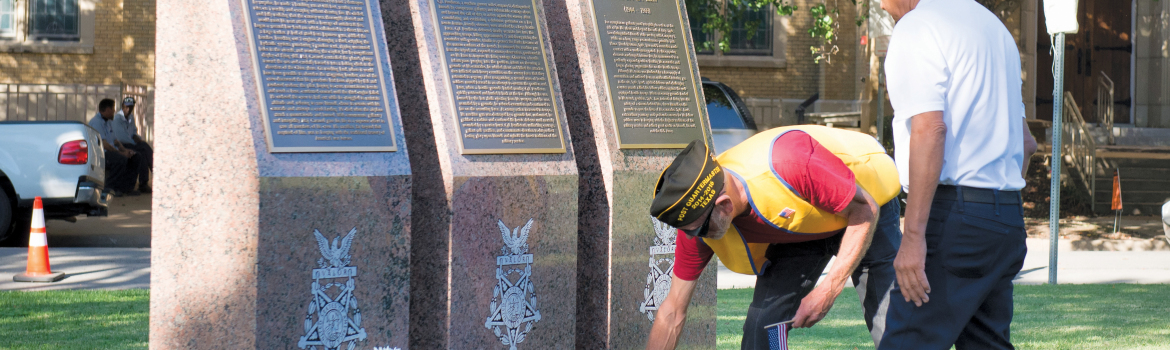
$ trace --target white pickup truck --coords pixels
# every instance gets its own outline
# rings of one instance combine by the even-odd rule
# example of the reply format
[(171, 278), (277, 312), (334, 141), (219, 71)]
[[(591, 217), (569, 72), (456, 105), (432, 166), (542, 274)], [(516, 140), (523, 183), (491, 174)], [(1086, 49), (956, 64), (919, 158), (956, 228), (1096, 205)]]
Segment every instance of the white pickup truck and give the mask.
[(103, 216), (108, 214), (107, 197), (103, 190), (105, 180), (104, 169), (105, 162), (98, 132), (84, 123), (73, 121), (42, 121), (38, 122), (0, 122), (0, 240), (9, 239), (20, 240), (27, 235), (27, 227), (35, 197), (41, 197), (47, 219), (58, 219), (74, 221), (76, 215)]

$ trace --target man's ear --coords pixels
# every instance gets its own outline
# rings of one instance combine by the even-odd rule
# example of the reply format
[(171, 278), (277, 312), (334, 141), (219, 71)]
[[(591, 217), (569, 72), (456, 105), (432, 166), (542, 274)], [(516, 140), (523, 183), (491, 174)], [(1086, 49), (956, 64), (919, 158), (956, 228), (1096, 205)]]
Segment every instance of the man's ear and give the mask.
[(715, 203), (716, 206), (712, 210), (718, 210), (725, 216), (730, 216), (734, 208), (731, 197), (727, 194), (723, 193), (716, 198)]

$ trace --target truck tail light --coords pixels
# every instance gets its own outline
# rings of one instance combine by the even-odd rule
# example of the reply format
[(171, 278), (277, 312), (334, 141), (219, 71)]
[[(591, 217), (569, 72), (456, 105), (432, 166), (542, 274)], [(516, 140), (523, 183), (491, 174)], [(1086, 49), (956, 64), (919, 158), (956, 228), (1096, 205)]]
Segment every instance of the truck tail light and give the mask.
[(68, 142), (62, 145), (59, 153), (58, 162), (62, 164), (68, 164), (83, 165), (88, 163), (88, 143), (84, 140), (77, 140)]

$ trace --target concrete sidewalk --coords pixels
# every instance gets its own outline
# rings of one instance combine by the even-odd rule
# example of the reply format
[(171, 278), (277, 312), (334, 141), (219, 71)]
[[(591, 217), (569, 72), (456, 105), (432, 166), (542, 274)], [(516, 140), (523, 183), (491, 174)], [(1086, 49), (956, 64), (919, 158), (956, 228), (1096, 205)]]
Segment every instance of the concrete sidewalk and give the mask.
[[(1072, 242), (1068, 240), (1060, 240), (1058, 246), (1058, 284), (1067, 284), (1124, 283), (1155, 284), (1170, 283), (1170, 252), (1164, 251), (1073, 251)], [(1046, 284), (1048, 279), (1049, 253), (1050, 243), (1047, 239), (1027, 239), (1028, 251), (1022, 270), (1015, 279), (1015, 284)], [(719, 264), (718, 289), (745, 288), (754, 288), (755, 276), (743, 275), (732, 272), (721, 264)]]
[[(11, 276), (23, 272), (26, 266), (27, 248), (0, 248), (0, 290), (101, 289), (105, 290), (149, 288), (150, 275), (150, 248), (50, 248), (50, 257), (53, 270), (68, 273), (68, 278), (56, 283), (12, 283)], [(1061, 240), (1058, 251), (1058, 284), (1110, 283), (1170, 283), (1170, 252), (1160, 251), (1073, 251), (1072, 244), (1066, 240)], [(1015, 280), (1017, 284), (1047, 284), (1049, 242), (1045, 239), (1027, 239), (1029, 251), (1022, 270)], [(719, 265), (718, 284), (719, 289), (754, 287), (755, 277), (734, 273)]]
[(150, 278), (150, 248), (54, 248), (50, 247), (50, 262), (53, 272), (64, 272), (68, 275), (64, 280), (53, 283), (18, 283), (12, 281), (12, 275), (25, 272), (28, 248), (0, 248), (0, 290), (36, 291), (43, 290), (82, 289), (114, 290), (125, 289), (142, 289), (149, 288)]

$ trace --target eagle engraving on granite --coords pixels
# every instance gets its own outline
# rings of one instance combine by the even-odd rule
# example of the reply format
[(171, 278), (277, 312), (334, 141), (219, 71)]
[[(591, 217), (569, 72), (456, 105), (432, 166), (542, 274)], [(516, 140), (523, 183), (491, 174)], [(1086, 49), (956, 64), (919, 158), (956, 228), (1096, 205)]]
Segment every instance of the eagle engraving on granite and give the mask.
[(316, 238), (320, 251), (323, 257), (317, 260), (320, 268), (339, 267), (347, 266), (351, 259), (350, 251), (356, 231), (356, 226), (343, 238), (339, 236), (334, 238), (331, 246), (327, 239), (318, 230), (314, 230), (314, 234)]
[[(511, 255), (517, 255), (526, 253), (528, 249), (527, 241), (531, 227), (534, 222), (531, 218), (523, 227), (519, 227), (510, 230), (501, 220), (498, 220), (498, 226), (501, 231), (501, 234), (506, 247), (510, 249)], [(502, 249), (502, 253), (507, 254), (507, 252)]]

